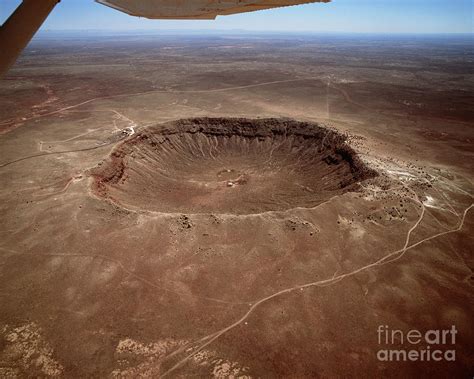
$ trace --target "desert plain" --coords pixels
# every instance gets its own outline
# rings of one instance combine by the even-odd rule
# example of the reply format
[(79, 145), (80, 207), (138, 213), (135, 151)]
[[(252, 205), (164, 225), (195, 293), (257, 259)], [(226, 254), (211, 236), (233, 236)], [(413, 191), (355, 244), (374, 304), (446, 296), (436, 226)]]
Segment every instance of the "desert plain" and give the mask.
[[(0, 377), (214, 377), (218, 378), (411, 377), (471, 377), (474, 371), (473, 231), (474, 85), (472, 37), (412, 36), (235, 34), (216, 35), (150, 34), (87, 35), (46, 33), (35, 39), (0, 85)], [(405, 340), (389, 346), (377, 335), (380, 326), (403, 331), (457, 329), (455, 344), (429, 347), (455, 350), (455, 361), (380, 361), (380, 349), (427, 349), (426, 343), (414, 345)]]

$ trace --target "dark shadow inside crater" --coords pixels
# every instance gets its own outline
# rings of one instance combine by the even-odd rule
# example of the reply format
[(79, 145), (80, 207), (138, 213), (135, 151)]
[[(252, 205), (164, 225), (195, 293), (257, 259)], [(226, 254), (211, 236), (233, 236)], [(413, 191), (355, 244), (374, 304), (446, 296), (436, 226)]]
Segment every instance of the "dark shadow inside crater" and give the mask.
[(100, 197), (108, 199), (126, 208), (169, 213), (212, 213), (251, 214), (269, 211), (281, 211), (297, 207), (312, 208), (334, 196), (355, 189), (355, 184), (376, 175), (375, 171), (367, 167), (358, 157), (353, 149), (347, 145), (345, 136), (333, 130), (311, 123), (279, 119), (198, 118), (181, 120), (146, 128), (119, 144), (104, 163), (91, 171), (94, 192)]

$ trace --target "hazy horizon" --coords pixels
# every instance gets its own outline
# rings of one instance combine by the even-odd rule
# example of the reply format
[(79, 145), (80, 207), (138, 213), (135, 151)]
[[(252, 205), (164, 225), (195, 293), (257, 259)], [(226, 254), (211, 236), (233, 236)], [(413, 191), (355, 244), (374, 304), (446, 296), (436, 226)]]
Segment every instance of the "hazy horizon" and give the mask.
[(127, 35), (135, 35), (146, 34), (150, 35), (171, 34), (194, 35), (216, 35), (221, 33), (227, 35), (231, 34), (280, 35), (320, 35), (335, 36), (339, 35), (344, 36), (356, 35), (365, 36), (407, 36), (411, 35), (428, 36), (459, 36), (474, 37), (474, 32), (446, 32), (444, 33), (438, 32), (362, 32), (328, 31), (294, 30), (257, 30), (237, 28), (233, 29), (128, 29), (112, 28), (110, 29), (42, 29), (37, 33), (36, 37), (48, 34), (69, 34), (94, 33), (100, 34), (117, 33), (121, 33)]

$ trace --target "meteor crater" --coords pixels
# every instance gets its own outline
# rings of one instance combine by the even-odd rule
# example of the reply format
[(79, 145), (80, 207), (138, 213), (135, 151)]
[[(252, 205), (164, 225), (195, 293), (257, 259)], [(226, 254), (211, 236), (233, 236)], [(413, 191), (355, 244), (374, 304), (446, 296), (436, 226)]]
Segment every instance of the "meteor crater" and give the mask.
[(355, 189), (357, 183), (376, 175), (375, 171), (366, 166), (346, 142), (346, 136), (317, 124), (284, 119), (200, 118), (180, 120), (143, 129), (119, 144), (112, 152), (109, 158), (91, 172), (93, 190), (96, 195), (127, 209), (169, 213), (253, 214), (271, 211), (283, 211), (297, 207), (312, 208), (335, 196)]

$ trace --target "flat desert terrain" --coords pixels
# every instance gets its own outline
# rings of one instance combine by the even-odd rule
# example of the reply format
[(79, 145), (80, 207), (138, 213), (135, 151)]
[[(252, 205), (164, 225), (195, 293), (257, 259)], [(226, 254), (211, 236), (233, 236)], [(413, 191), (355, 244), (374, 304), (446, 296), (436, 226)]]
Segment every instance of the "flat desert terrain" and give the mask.
[[(472, 377), (474, 370), (474, 208), (474, 81), (472, 37), (301, 35), (65, 35), (45, 34), (35, 39), (0, 85), (0, 377), (114, 377), (317, 378), (340, 377)], [(448, 338), (415, 343), (407, 338), (388, 339), (384, 331), (453, 331)], [(417, 359), (384, 359), (380, 352), (416, 350)], [(436, 350), (445, 355), (438, 361), (428, 352)]]

